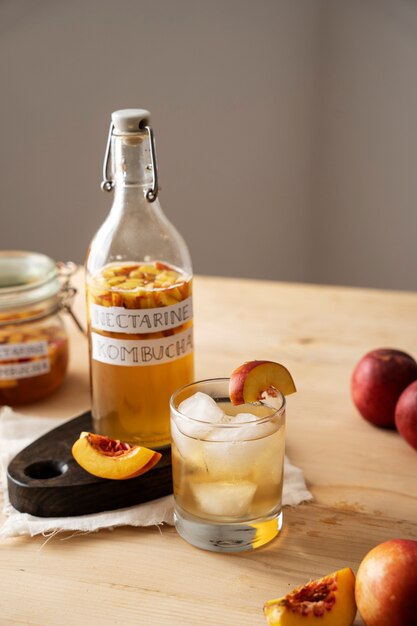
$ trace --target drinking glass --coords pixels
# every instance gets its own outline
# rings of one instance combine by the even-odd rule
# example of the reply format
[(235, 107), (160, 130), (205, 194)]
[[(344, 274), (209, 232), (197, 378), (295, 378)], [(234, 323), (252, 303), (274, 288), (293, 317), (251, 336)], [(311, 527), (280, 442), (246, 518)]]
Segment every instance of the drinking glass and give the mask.
[(181, 388), (172, 395), (170, 403), (171, 415), (172, 462), (175, 506), (175, 525), (179, 534), (192, 545), (208, 550), (222, 552), (235, 552), (254, 549), (272, 540), (282, 528), (282, 512), (281, 508), (285, 443), (285, 397), (278, 392), (277, 405), (273, 407), (264, 403), (232, 405), (228, 393), (229, 379), (219, 378), (192, 383)]

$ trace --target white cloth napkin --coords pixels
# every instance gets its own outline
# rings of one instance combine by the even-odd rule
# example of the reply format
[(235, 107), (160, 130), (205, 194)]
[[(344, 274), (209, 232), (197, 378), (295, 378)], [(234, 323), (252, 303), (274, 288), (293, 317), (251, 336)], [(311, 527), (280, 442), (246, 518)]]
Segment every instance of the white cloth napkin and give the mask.
[[(13, 411), (10, 407), (3, 407), (0, 411), (0, 487), (3, 493), (5, 521), (0, 528), (0, 537), (12, 537), (22, 535), (34, 536), (40, 534), (47, 536), (61, 531), (90, 532), (105, 528), (112, 529), (117, 526), (148, 526), (166, 523), (173, 526), (173, 495), (167, 496), (147, 503), (113, 511), (107, 511), (94, 514), (70, 517), (42, 518), (19, 512), (9, 503), (7, 485), (7, 465), (17, 453), (36, 439), (50, 430), (62, 424), (65, 420), (22, 415)], [(307, 490), (302, 472), (285, 458), (284, 471), (283, 504), (293, 506), (312, 499), (312, 494)]]

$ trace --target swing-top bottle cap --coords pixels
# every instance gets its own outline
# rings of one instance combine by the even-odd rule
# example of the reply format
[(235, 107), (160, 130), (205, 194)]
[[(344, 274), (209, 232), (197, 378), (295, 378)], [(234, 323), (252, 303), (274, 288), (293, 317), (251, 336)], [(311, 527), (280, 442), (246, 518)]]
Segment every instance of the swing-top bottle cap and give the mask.
[(135, 133), (150, 124), (150, 112), (144, 109), (124, 109), (122, 110), (118, 110), (113, 112), (111, 117), (116, 133)]

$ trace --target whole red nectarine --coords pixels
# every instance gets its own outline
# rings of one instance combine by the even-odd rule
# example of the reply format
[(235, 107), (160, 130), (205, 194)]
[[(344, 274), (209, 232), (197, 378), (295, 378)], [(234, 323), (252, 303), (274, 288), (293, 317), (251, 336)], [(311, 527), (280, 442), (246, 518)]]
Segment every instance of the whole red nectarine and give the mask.
[(353, 402), (362, 416), (367, 420), (377, 426), (386, 427), (395, 427), (395, 407), (398, 399), (403, 390), (413, 381), (417, 379), (417, 363), (410, 355), (399, 350), (386, 348), (374, 350), (366, 354), (357, 364), (352, 375), (351, 390)]
[(409, 444), (417, 450), (417, 381), (414, 381), (403, 391), (398, 400), (395, 411), (395, 421), (398, 431)]
[(380, 544), (371, 550), (364, 558), (361, 563), (356, 576), (355, 594), (357, 606), (366, 626), (412, 626), (417, 624), (416, 610), (417, 590), (417, 541), (402, 539), (393, 539)]

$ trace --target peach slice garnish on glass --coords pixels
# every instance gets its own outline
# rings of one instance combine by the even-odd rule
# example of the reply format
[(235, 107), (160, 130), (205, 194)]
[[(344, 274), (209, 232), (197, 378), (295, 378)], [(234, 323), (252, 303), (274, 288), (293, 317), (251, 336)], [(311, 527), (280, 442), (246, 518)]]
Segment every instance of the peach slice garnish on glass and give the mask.
[(277, 395), (275, 390), (279, 391), (285, 396), (295, 392), (296, 388), (292, 377), (287, 368), (281, 364), (275, 362), (262, 360), (253, 360), (245, 363), (234, 370), (230, 376), (229, 389), (230, 398), (233, 405), (258, 402), (268, 396), (272, 396)]
[(79, 465), (92, 475), (102, 478), (117, 480), (122, 480), (136, 477), (146, 472), (156, 465), (162, 456), (160, 453), (147, 448), (119, 441), (97, 434), (86, 432), (82, 432), (72, 447), (72, 454)]

